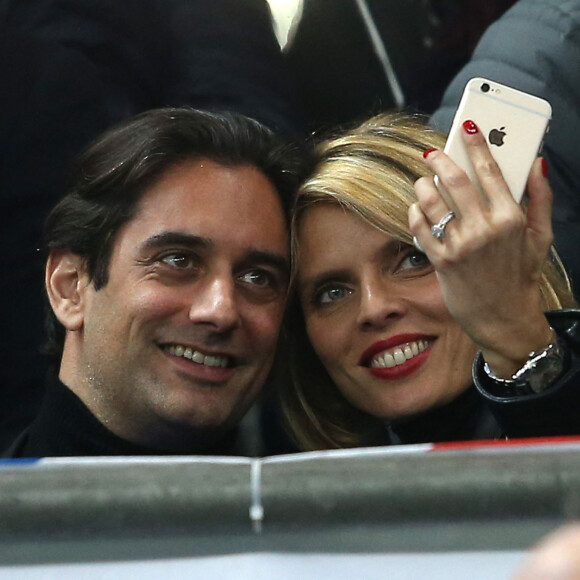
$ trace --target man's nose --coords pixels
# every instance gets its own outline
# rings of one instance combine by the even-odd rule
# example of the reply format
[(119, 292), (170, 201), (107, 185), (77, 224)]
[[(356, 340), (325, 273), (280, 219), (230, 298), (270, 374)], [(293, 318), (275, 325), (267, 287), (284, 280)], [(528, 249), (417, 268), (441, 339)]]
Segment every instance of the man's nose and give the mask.
[(377, 274), (362, 281), (360, 292), (359, 312), (357, 318), (357, 323), (360, 328), (380, 328), (389, 322), (404, 315), (408, 308), (408, 304), (405, 298), (403, 289), (398, 288), (396, 284), (390, 284)]
[(226, 276), (215, 276), (195, 288), (189, 314), (190, 322), (207, 325), (220, 333), (232, 330), (239, 324), (239, 313), (237, 301), (235, 280)]

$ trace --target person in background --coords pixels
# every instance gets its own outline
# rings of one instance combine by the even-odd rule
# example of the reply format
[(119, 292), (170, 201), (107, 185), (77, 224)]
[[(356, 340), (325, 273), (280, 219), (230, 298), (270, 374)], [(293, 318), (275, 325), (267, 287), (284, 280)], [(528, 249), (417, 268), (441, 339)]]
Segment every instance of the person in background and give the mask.
[(485, 31), (469, 61), (461, 68), (444, 93), (441, 103), (430, 119), (431, 125), (448, 132), (466, 82), (472, 77), (485, 77), (546, 99), (552, 106), (553, 114), (549, 132), (546, 136), (542, 153), (549, 167), (549, 179), (554, 195), (552, 219), (555, 245), (569, 274), (576, 299), (580, 296), (580, 255), (577, 249), (580, 243), (580, 167), (577, 161), (576, 148), (577, 135), (580, 131), (580, 78), (577, 65), (580, 48), (580, 0), (518, 0), (508, 11)]
[(513, 580), (580, 580), (580, 524), (574, 522), (561, 527), (549, 534), (538, 543), (517, 573)]
[[(553, 249), (550, 216), (551, 195), (543, 160), (537, 159), (529, 176), (527, 210), (514, 201), (475, 123), (466, 122), (462, 136), (484, 192), (481, 198), (465, 173), (442, 152), (444, 136), (409, 117), (381, 115), (318, 145), (312, 170), (300, 188), (294, 212), (292, 235), (296, 296), (287, 321), (290, 380), (283, 385), (281, 399), (287, 425), (302, 450), (423, 442), (578, 434), (580, 401), (579, 318), (566, 276)], [(437, 175), (457, 205), (457, 214), (451, 212), (434, 184), (433, 176)]]

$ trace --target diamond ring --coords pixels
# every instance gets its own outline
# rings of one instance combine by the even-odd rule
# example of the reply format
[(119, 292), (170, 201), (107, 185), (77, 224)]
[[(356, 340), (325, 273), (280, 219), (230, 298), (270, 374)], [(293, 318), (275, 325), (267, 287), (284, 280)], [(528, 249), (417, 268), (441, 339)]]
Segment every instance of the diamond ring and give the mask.
[(449, 222), (455, 217), (455, 213), (453, 211), (449, 211), (444, 215), (438, 223), (432, 226), (431, 231), (432, 236), (438, 240), (442, 241), (445, 235), (445, 229)]

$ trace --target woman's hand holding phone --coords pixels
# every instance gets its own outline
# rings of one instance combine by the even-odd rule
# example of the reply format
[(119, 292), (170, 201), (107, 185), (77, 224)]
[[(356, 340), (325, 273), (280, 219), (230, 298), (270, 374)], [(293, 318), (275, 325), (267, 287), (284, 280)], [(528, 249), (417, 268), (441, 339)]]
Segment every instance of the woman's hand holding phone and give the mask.
[[(516, 202), (476, 123), (464, 121), (462, 133), (464, 146), (479, 184), (477, 189), (466, 173), (442, 151), (427, 152), (426, 162), (437, 176), (449, 197), (446, 202), (432, 179), (422, 178), (414, 185), (419, 201), (408, 210), (410, 227), (436, 271), (446, 305), (452, 315), (479, 348), (495, 375), (507, 379), (528, 359), (529, 352), (541, 350), (553, 341), (552, 332), (543, 313), (538, 281), (553, 238), (551, 223), (552, 194), (545, 175), (545, 161), (539, 158), (534, 162), (528, 181), (527, 191), (529, 198), (527, 212)], [(450, 204), (456, 211), (456, 216), (445, 226), (443, 239), (436, 238), (430, 229), (450, 211)]]

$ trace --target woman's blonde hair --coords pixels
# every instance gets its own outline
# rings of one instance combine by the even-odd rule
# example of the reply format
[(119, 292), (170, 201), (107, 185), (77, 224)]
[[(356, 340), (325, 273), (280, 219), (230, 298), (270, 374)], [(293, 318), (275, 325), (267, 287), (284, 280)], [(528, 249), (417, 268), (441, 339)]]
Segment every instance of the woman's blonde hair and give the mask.
[[(314, 152), (313, 169), (298, 191), (292, 222), (292, 247), (293, 263), (297, 264), (300, 230), (303, 217), (310, 207), (319, 203), (338, 204), (378, 229), (405, 243), (413, 244), (408, 224), (408, 208), (417, 201), (413, 183), (421, 177), (433, 175), (423, 161), (423, 152), (430, 148), (443, 148), (445, 136), (427, 126), (421, 117), (396, 114), (381, 114), (348, 131), (319, 143)], [(306, 450), (362, 446), (376, 444), (383, 426), (381, 421), (353, 407), (334, 385), (309, 342), (298, 298), (294, 293), (285, 323), (284, 336), (288, 356), (286, 374), (289, 379), (282, 382), (281, 401), (286, 424), (291, 434), (301, 449)], [(545, 310), (575, 306), (568, 279), (553, 248), (543, 270), (540, 285)]]

